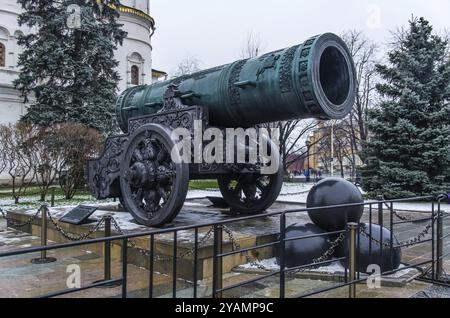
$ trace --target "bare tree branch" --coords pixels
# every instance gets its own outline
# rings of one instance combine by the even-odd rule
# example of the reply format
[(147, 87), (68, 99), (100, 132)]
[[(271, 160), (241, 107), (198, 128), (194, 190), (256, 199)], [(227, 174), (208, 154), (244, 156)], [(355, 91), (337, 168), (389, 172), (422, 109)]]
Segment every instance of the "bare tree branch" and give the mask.
[(195, 57), (191, 56), (186, 56), (178, 65), (174, 73), (174, 77), (179, 77), (185, 75), (189, 75), (196, 72), (200, 71), (201, 69), (200, 64), (201, 66), (201, 61)]
[(243, 59), (253, 58), (259, 56), (262, 52), (262, 44), (261, 39), (259, 35), (253, 33), (253, 31), (249, 31), (242, 45), (239, 57)]

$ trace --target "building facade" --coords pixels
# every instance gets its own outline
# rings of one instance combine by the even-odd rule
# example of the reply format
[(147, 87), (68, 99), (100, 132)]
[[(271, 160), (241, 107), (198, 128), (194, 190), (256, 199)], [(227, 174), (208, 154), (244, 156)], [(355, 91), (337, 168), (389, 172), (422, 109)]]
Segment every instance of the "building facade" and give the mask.
[(308, 138), (309, 149), (308, 153), (309, 159), (308, 161), (310, 169), (321, 171), (324, 175), (328, 175), (332, 174), (337, 176), (339, 175), (350, 176), (357, 172), (354, 170), (362, 165), (362, 161), (357, 154), (357, 150), (351, 145), (347, 131), (342, 122), (335, 123), (331, 122), (320, 122), (317, 128), (311, 132)]
[[(122, 45), (116, 51), (115, 58), (119, 61), (118, 70), (121, 77), (118, 87), (120, 92), (131, 86), (147, 84), (165, 77), (165, 72), (152, 70), (152, 51), (151, 38), (155, 29), (155, 21), (150, 15), (150, 0), (121, 0), (121, 6), (116, 7), (120, 15), (119, 22), (123, 24), (123, 28), (128, 34)], [(13, 86), (12, 82), (18, 75), (19, 70), (17, 66), (18, 57), (22, 49), (16, 42), (20, 34), (26, 34), (31, 31), (24, 27), (20, 27), (17, 22), (17, 18), (21, 10), (20, 5), (14, 0), (1, 0), (0, 13), (0, 123), (16, 122), (26, 111), (26, 107), (20, 94)]]

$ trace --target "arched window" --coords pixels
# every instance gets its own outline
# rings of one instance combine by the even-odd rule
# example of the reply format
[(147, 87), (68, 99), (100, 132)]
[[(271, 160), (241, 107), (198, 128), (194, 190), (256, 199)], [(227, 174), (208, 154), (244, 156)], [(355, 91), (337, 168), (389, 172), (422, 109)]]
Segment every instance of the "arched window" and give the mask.
[(139, 67), (135, 65), (132, 65), (131, 68), (131, 84), (134, 85), (139, 85)]
[(4, 67), (5, 66), (6, 52), (5, 45), (2, 43), (0, 43), (0, 67)]

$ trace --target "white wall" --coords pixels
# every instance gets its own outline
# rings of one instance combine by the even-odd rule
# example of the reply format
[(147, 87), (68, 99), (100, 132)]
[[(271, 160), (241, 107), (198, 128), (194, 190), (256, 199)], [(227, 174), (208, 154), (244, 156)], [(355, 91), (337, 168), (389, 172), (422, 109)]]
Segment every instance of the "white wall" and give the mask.
[(121, 77), (122, 78), (119, 84), (119, 93), (131, 86), (131, 66), (134, 65), (138, 66), (140, 71), (139, 82), (141, 84), (150, 84), (152, 81), (151, 77), (152, 61), (152, 51), (150, 35), (151, 35), (151, 30), (147, 22), (136, 16), (126, 13), (122, 13), (120, 18), (124, 31), (128, 32), (127, 38), (123, 41), (123, 45), (119, 47), (115, 56), (119, 63), (118, 70)]
[(21, 51), (20, 45), (19, 47), (17, 43), (18, 34), (30, 32), (27, 28), (18, 26), (17, 19), (20, 8), (15, 0), (1, 0), (2, 2), (0, 9), (0, 42), (5, 45), (6, 53), (5, 58), (6, 62), (4, 67), (0, 67), (0, 123), (16, 122), (26, 109), (22, 102), (23, 100), (18, 91), (14, 90), (12, 84), (13, 80), (17, 78), (18, 74), (18, 70), (17, 66), (18, 56)]

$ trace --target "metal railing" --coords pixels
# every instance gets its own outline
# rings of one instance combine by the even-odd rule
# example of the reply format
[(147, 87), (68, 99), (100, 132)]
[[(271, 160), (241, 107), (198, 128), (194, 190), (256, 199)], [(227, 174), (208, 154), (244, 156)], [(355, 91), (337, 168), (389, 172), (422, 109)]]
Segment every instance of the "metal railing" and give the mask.
[[(442, 279), (443, 267), (443, 241), (448, 235), (443, 235), (443, 219), (449, 215), (441, 212), (441, 201), (447, 197), (441, 196), (436, 198), (430, 196), (395, 200), (383, 200), (360, 203), (335, 205), (326, 207), (285, 210), (206, 223), (111, 236), (111, 219), (107, 217), (105, 224), (105, 237), (48, 245), (46, 239), (48, 206), (42, 206), (39, 210), (44, 212), (41, 218), (42, 225), (41, 246), (25, 248), (19, 250), (0, 252), (0, 259), (8, 257), (40, 252), (42, 259), (47, 259), (46, 252), (52, 250), (58, 250), (94, 244), (104, 244), (105, 256), (104, 279), (79, 288), (64, 289), (40, 297), (53, 297), (114, 284), (122, 284), (121, 297), (127, 297), (128, 268), (128, 256), (129, 248), (134, 248), (133, 239), (145, 237), (149, 238), (148, 256), (149, 268), (149, 276), (148, 297), (154, 297), (154, 285), (155, 263), (158, 259), (155, 253), (155, 236), (173, 233), (173, 242), (171, 259), (172, 265), (172, 297), (177, 298), (177, 262), (180, 257), (178, 253), (178, 232), (194, 230), (194, 238), (192, 254), (193, 260), (192, 274), (193, 279), (192, 298), (198, 298), (199, 242), (204, 242), (199, 237), (199, 230), (203, 228), (212, 228), (213, 249), (212, 254), (212, 298), (221, 298), (224, 292), (260, 281), (270, 277), (279, 276), (279, 298), (286, 298), (286, 279), (296, 273), (308, 269), (330, 264), (337, 261), (344, 263), (344, 278), (342, 283), (301, 294), (295, 297), (307, 297), (344, 287), (349, 287), (349, 297), (356, 297), (356, 285), (365, 280), (356, 269), (360, 252), (360, 236), (365, 235), (370, 238), (369, 255), (376, 248), (380, 248), (380, 263), (384, 248), (388, 248), (392, 256), (394, 249), (431, 242), (432, 255), (430, 259), (382, 273), (382, 275), (389, 275), (410, 268), (420, 268), (423, 272), (423, 279), (440, 283), (447, 283)], [(345, 230), (295, 237), (286, 237), (288, 217), (296, 213), (306, 213), (318, 210), (354, 207), (363, 206), (369, 214), (369, 232), (365, 232), (359, 224), (348, 222)], [(223, 287), (223, 259), (228, 256), (246, 253), (267, 247), (279, 247), (279, 268), (251, 279)], [(301, 240), (314, 237), (328, 237), (333, 234), (346, 236), (349, 245), (345, 257), (319, 259), (310, 264), (292, 267), (286, 267), (286, 243), (295, 240)], [(230, 251), (223, 252), (223, 231), (231, 236), (229, 225), (269, 217), (278, 217), (279, 223), (278, 238), (270, 242), (242, 248), (238, 245)], [(394, 203), (410, 202), (419, 200), (428, 200), (431, 206), (430, 211), (408, 211), (412, 213), (429, 213), (431, 217), (397, 221), (393, 220), (399, 213), (393, 209)], [(394, 244), (395, 225), (421, 221), (429, 221), (424, 231), (419, 232), (419, 235), (408, 240)], [(110, 249), (113, 241), (121, 243), (121, 277), (112, 279), (111, 274), (111, 256)], [(387, 207), (390, 236), (387, 244), (384, 239), (382, 229), (385, 223), (384, 216)], [(373, 238), (372, 227), (375, 210), (380, 226), (379, 240)], [(431, 237), (425, 238), (431, 232)]]

